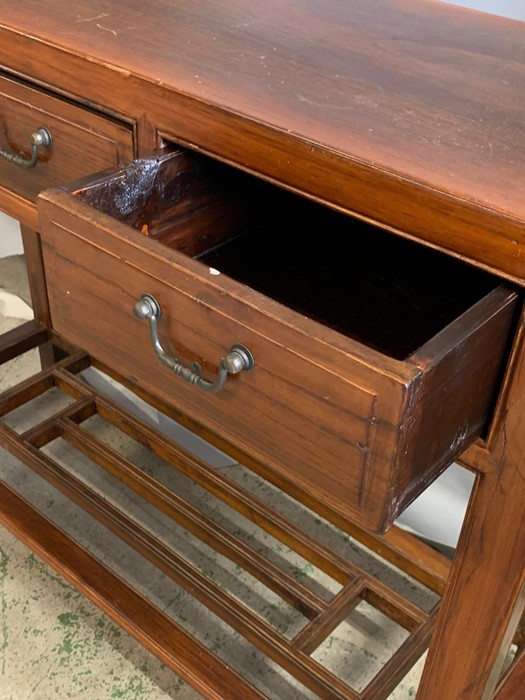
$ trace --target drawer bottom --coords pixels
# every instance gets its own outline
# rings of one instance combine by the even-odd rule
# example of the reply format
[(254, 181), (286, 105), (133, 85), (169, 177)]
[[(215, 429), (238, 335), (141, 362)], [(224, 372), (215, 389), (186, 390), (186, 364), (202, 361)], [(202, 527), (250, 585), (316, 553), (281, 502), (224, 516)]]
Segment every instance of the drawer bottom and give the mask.
[[(0, 445), (28, 467), (29, 503), (8, 481), (0, 482), (0, 521), (39, 555), (205, 697), (243, 698), (288, 697), (291, 692), (306, 693), (303, 697), (385, 699), (425, 651), (433, 629), (438, 604), (446, 579), (449, 561), (394, 527), (386, 536), (370, 535), (349, 524), (351, 537), (291, 499), (240, 465), (217, 471), (139, 419), (87, 383), (82, 372), (94, 362), (34, 321), (0, 338), (0, 365), (50, 339), (59, 348), (63, 359), (0, 394)], [(349, 664), (341, 650), (351, 642), (352, 625), (368, 620), (376, 624), (381, 619), (392, 642), (376, 663)], [(25, 406), (54, 392), (66, 398), (38, 423), (27, 426)], [(205, 629), (189, 628), (176, 605), (163, 611), (162, 593), (174, 601), (174, 587), (188, 617), (191, 610), (205, 622)], [(377, 572), (376, 549), (411, 573), (410, 578), (388, 565), (385, 577), (370, 574), (370, 565)], [(205, 647), (205, 638), (214, 643), (220, 638), (229, 641), (218, 651)], [(243, 659), (257, 657), (257, 674), (248, 671)], [(120, 450), (108, 438), (108, 430), (118, 433)], [(419, 589), (417, 605), (411, 597), (414, 587)], [(132, 574), (127, 568), (133, 558), (137, 565)]]

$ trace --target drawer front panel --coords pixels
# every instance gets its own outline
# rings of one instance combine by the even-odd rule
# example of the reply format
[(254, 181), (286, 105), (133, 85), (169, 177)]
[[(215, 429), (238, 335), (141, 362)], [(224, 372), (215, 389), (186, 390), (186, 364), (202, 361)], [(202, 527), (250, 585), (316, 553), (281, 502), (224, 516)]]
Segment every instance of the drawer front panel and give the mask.
[[(222, 188), (222, 173), (180, 150), (145, 159), (82, 184), (43, 193), (38, 198), (53, 327), (135, 384), (184, 412), (246, 456), (247, 464), (311, 507), (357, 521), (372, 530), (383, 530), (481, 433), (490, 413), (517, 296), (494, 279), (477, 279), (458, 309), (456, 292), (443, 307), (443, 296), (430, 287), (425, 298), (403, 292), (411, 308), (435, 297), (434, 324), (408, 357), (381, 352), (270, 298), (187, 254), (200, 256), (202, 247), (214, 249), (224, 233), (235, 246), (241, 238), (236, 227), (253, 198), (234, 214), (239, 182), (235, 180), (233, 200)], [(246, 346), (255, 356), (255, 368), (228, 377), (222, 391), (212, 395), (183, 380), (160, 362), (154, 350), (147, 320), (133, 317), (134, 305), (146, 293), (153, 295), (163, 309), (157, 326), (163, 349), (189, 370), (196, 361), (210, 380), (216, 379), (219, 362), (237, 342)], [(399, 278), (388, 267), (374, 278), (374, 257), (363, 257), (367, 277), (349, 302), (358, 304), (365, 289), (395, 289)], [(425, 265), (409, 269), (432, 270), (440, 285), (448, 263), (425, 259)], [(269, 245), (269, 222), (262, 229), (266, 250), (279, 255), (279, 245)], [(289, 202), (294, 215), (287, 223), (302, 232), (295, 217), (303, 202)], [(368, 312), (359, 315), (359, 323), (367, 324), (376, 307), (366, 299)], [(388, 317), (394, 338), (409, 330)], [(245, 247), (237, 260), (243, 270), (249, 266)], [(348, 298), (329, 293), (325, 303), (336, 304)], [(380, 314), (371, 325), (384, 334)], [(253, 211), (267, 202), (265, 188)], [(272, 257), (264, 275), (276, 274)], [(329, 232), (334, 219), (327, 220), (322, 230)], [(313, 277), (303, 275), (311, 293)], [(420, 327), (429, 321), (426, 309)], [(298, 256), (284, 259), (295, 265)], [(404, 249), (394, 254), (404, 259)]]
[[(67, 228), (55, 224), (45, 227), (44, 253), (49, 279), (53, 326), (71, 340), (142, 387), (177, 406), (274, 471), (274, 481), (313, 503), (318, 499), (342, 515), (362, 518), (362, 485), (373, 452), (375, 479), (373, 498), (377, 509), (369, 508), (370, 527), (379, 528), (380, 507), (389, 493), (391, 458), (396, 442), (396, 426), (376, 414), (384, 410), (371, 386), (359, 385), (359, 370), (342, 377), (337, 368), (319, 365), (319, 361), (298, 352), (285, 333), (262, 333), (259, 315), (238, 304), (235, 315), (221, 301), (221, 294), (184, 293), (185, 281), (182, 274), (173, 268), (169, 281), (135, 267), (121, 255), (116, 256), (95, 246)], [(151, 344), (147, 322), (134, 318), (133, 306), (144, 291), (154, 295), (162, 307), (160, 334), (163, 344), (188, 365), (197, 360), (210, 380), (216, 376), (218, 361), (234, 343), (243, 343), (255, 356), (255, 369), (228, 378), (221, 392), (210, 395), (184, 382), (158, 361)], [(389, 400), (391, 415), (396, 415), (395, 404), (402, 401), (402, 385), (388, 378), (374, 378), (384, 400)]]
[(24, 169), (0, 157), (0, 186), (32, 202), (41, 190), (61, 183), (79, 178), (129, 160), (133, 157), (133, 137), (131, 128), (85, 109), (71, 105), (67, 101), (52, 97), (39, 90), (0, 76), (0, 149), (16, 154), (23, 152), (26, 156), (31, 154), (30, 136), (42, 126), (51, 133), (52, 143), (50, 147), (41, 146), (38, 150), (38, 160), (35, 166), (29, 169)]

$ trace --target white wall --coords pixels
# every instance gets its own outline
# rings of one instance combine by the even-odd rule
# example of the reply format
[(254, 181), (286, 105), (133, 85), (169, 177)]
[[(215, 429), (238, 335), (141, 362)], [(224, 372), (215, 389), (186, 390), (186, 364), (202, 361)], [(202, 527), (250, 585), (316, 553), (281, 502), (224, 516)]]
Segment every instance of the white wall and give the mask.
[(525, 2), (522, 0), (444, 0), (444, 2), (464, 7), (520, 20), (525, 20)]
[(0, 212), (0, 258), (12, 255), (19, 254), (23, 252), (22, 244), (19, 226), (18, 222)]

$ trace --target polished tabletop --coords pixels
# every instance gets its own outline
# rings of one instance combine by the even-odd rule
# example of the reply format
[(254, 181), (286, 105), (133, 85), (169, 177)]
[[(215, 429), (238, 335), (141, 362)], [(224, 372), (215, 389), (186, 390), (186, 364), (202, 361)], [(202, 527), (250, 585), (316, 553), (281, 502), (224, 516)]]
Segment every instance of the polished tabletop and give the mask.
[[(525, 18), (525, 3), (490, 0), (464, 0), (452, 3), (435, 0), (267, 0), (257, 3), (239, 0), (83, 0), (0, 0), (0, 26), (19, 32), (72, 53), (79, 53), (107, 68), (206, 103), (312, 145), (318, 155), (328, 153), (374, 169), (376, 173), (391, 173), (390, 182), (413, 182), (476, 206), (480, 217), (484, 211), (500, 213), (512, 228), (505, 242), (505, 256), (515, 256), (510, 274), (525, 279), (525, 129), (525, 23), (512, 18)], [(317, 167), (290, 161), (290, 182), (294, 182), (294, 169)], [(367, 213), (363, 202), (351, 202), (351, 193), (344, 194), (350, 205)], [(0, 62), (9, 65), (11, 56), (3, 56), (0, 40)], [(247, 164), (250, 133), (244, 135)], [(408, 212), (402, 223), (406, 227), (414, 213)], [(480, 242), (475, 255), (484, 263)], [(405, 194), (400, 207), (412, 207)], [(308, 177), (313, 191), (315, 174)], [(231, 159), (232, 148), (223, 154)], [(139, 108), (130, 101), (129, 110)]]

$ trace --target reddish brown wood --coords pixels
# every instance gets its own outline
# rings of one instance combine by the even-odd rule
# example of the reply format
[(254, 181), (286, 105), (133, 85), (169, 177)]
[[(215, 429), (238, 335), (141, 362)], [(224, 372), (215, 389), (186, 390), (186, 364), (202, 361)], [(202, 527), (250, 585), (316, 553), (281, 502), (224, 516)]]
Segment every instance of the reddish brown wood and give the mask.
[[(191, 4), (160, 0), (145, 17), (140, 0), (125, 3), (126, 28), (117, 20), (119, 9), (100, 0), (94, 5), (85, 0), (64, 4), (46, 0), (23, 0), (15, 5), (5, 0), (0, 4), (2, 64), (81, 101), (136, 119), (146, 114), (162, 135), (190, 144), (395, 229), (398, 234), (409, 235), (519, 279), (523, 277), (524, 209), (516, 184), (522, 177), (522, 138), (523, 24), (429, 0), (381, 0), (380, 5), (358, 0), (349, 3), (312, 0), (300, 7), (274, 0), (257, 7), (230, 0), (219, 8), (203, 0)], [(103, 12), (108, 24), (86, 20)], [(92, 58), (87, 73), (84, 55)], [(324, 50), (329, 35), (330, 51)]]
[(366, 688), (360, 700), (376, 700), (376, 698), (384, 697), (387, 692), (397, 686), (425, 651), (431, 638), (435, 623), (435, 614), (418, 627), (415, 631), (391, 657), (382, 669)]
[(200, 513), (182, 499), (113, 450), (72, 422), (76, 419), (72, 417), (68, 420), (59, 420), (57, 427), (60, 435), (75, 447), (154, 505), (161, 511), (180, 524), (214, 549), (234, 561), (261, 581), (268, 587), (311, 619), (326, 609), (324, 601), (299, 583), (291, 576), (247, 546), (239, 539)]
[[(525, 281), (525, 223), (522, 126), (525, 121), (523, 96), (525, 25), (429, 0), (350, 0), (308, 0), (299, 7), (292, 1), (259, 3), (159, 0), (147, 14), (139, 0), (96, 1), (0, 0), (0, 65), (4, 68), (2, 106), (16, 117), (16, 129), (34, 112), (66, 126), (74, 149), (94, 139), (90, 131), (94, 124), (135, 133), (134, 152), (143, 156), (163, 138), (191, 147), (308, 196), (375, 222), (401, 236), (413, 238), (494, 271), (522, 285)], [(525, 349), (520, 344), (485, 444), (479, 443), (460, 458), (472, 469), (482, 473), (472, 499), (419, 695), (423, 699), (484, 700), (492, 695), (501, 662), (523, 604), (519, 593), (523, 579), (523, 445), (521, 424)], [(327, 377), (344, 375), (344, 368), (358, 360), (360, 381), (366, 385), (379, 367), (389, 376), (387, 404), (402, 409), (398, 393), (413, 375), (392, 365), (376, 364), (368, 353), (348, 353), (345, 345), (335, 348), (318, 327), (311, 335), (318, 345), (313, 356), (306, 351), (321, 391)], [(340, 512), (314, 478), (302, 495), (304, 502), (387, 553), (386, 557), (402, 563), (441, 587), (447, 566), (433, 556), (418, 565), (418, 546), (405, 555), (402, 536), (374, 537), (349, 524), (347, 515), (363, 518), (362, 509)], [(248, 454), (247, 464), (297, 495), (294, 480), (249, 441), (229, 435), (208, 415), (190, 407), (191, 398), (167, 409), (221, 444), (233, 438), (232, 454)], [(35, 231), (40, 228), (27, 197), (35, 193), (30, 176), (41, 171), (11, 177), (0, 176), (0, 206)], [(256, 515), (288, 541), (294, 541), (346, 581), (353, 573), (263, 509), (255, 509)], [(215, 666), (191, 664), (186, 669), (197, 688), (209, 697), (232, 682), (238, 697), (251, 697), (244, 687), (222, 675), (216, 684), (195, 678), (195, 673), (215, 675)], [(30, 533), (43, 522), (22, 509), (17, 530), (37, 548), (53, 549), (54, 532)], [(426, 365), (422, 369), (429, 383), (461, 382), (470, 369), (459, 356), (446, 373)], [(405, 654), (365, 691), (366, 700), (380, 698), (412, 657)], [(175, 280), (205, 317), (211, 297), (198, 297), (192, 272)], [(216, 336), (198, 349), (211, 371), (224, 339)], [(265, 346), (274, 342), (276, 324), (271, 312), (263, 326), (255, 324)], [(390, 495), (410, 499), (413, 474), (406, 472)], [(0, 136), (17, 147), (26, 143), (26, 133), (15, 136), (2, 124)], [(190, 360), (199, 334), (186, 329), (183, 344)], [(157, 261), (163, 290), (174, 273), (173, 266)], [(77, 551), (66, 546), (65, 572), (78, 563)], [(295, 333), (288, 329), (278, 338), (283, 348), (294, 347)], [(251, 504), (235, 491), (227, 497), (247, 512)], [(331, 415), (336, 434), (347, 423), (335, 409)], [(150, 399), (159, 405), (174, 402), (172, 391)], [(386, 456), (395, 441), (393, 434), (378, 446)], [(219, 490), (219, 485), (193, 465), (189, 467)], [(424, 453), (432, 444), (423, 442), (408, 448)], [(135, 347), (136, 334), (130, 332), (124, 347)], [(392, 426), (392, 414), (373, 416)], [(338, 408), (348, 409), (348, 399), (337, 397)], [(42, 272), (36, 272), (34, 287), (43, 286)], [(104, 249), (110, 234), (104, 231), (98, 244)], [(477, 401), (486, 389), (480, 379), (476, 391)], [(40, 260), (32, 240), (31, 264)], [(423, 624), (417, 649), (430, 630)], [(136, 377), (129, 368), (125, 382), (132, 385)], [(247, 306), (254, 305), (254, 298), (243, 289)], [(155, 448), (165, 455), (170, 452), (163, 443)], [(134, 266), (143, 266), (137, 247)], [(115, 18), (125, 10), (126, 26)], [(84, 571), (88, 560), (80, 558), (79, 571)], [(122, 257), (125, 249), (115, 248), (112, 255)], [(386, 501), (385, 482), (377, 484)], [(478, 353), (473, 339), (469, 356)], [(121, 595), (110, 580), (109, 591)], [(42, 425), (41, 440), (50, 436)]]
[[(522, 427), (525, 407), (525, 342), (524, 323), (522, 319), (507, 382), (505, 400), (506, 410), (499, 423), (498, 436), (492, 449), (493, 471), (478, 477), (471, 499), (459, 542), (451, 577), (446, 591), (424, 671), (419, 694), (425, 700), (440, 700), (448, 695), (458, 700), (487, 700), (492, 697), (506, 655), (525, 606), (524, 582), (525, 522), (525, 432)], [(461, 649), (461, 653), (448, 653), (452, 649)]]
[(362, 598), (406, 629), (411, 630), (415, 629), (428, 619), (428, 615), (416, 604), (405, 599), (379, 580), (368, 581)]
[(89, 366), (89, 359), (85, 352), (79, 350), (75, 355), (68, 357), (54, 365), (8, 389), (0, 394), (0, 416), (3, 416), (19, 407), (25, 403), (41, 395), (46, 391), (54, 386), (55, 382), (53, 374), (55, 370), (64, 367), (69, 367), (74, 371), (79, 371)]
[[(321, 515), (370, 549), (438, 594), (442, 594), (450, 571), (450, 559), (395, 525), (382, 535), (365, 530), (349, 520), (337, 515), (324, 504), (320, 504), (319, 511)], [(258, 473), (265, 474), (264, 465), (257, 463), (236, 446), (227, 443), (203, 425), (198, 423), (175, 407), (142, 390), (110, 367), (94, 360), (93, 365), (131, 390), (144, 400), (229, 455), (236, 461), (254, 469)], [(109, 414), (115, 416), (110, 409)]]
[(21, 442), (14, 431), (0, 424), (0, 438), (9, 451), (103, 524), (179, 585), (185, 588), (211, 611), (218, 615), (271, 658), (295, 676), (321, 698), (328, 700), (359, 700), (357, 696), (340, 680), (304, 653), (291, 649), (287, 639), (229, 593), (221, 589), (187, 559), (180, 556), (123, 511), (115, 506), (68, 471), (32, 446)]
[(29, 443), (34, 447), (40, 448), (61, 436), (60, 425), (60, 420), (83, 421), (97, 413), (95, 403), (92, 397), (88, 396), (81, 399), (70, 406), (68, 406), (32, 427), (25, 432), (20, 436), (22, 441)]
[(325, 611), (303, 627), (300, 632), (296, 634), (292, 641), (293, 648), (300, 650), (304, 653), (311, 654), (342, 621), (346, 619), (362, 599), (361, 595), (365, 587), (365, 580), (357, 577), (341, 589), (331, 602), (330, 606)]
[(50, 522), (6, 485), (0, 482), (0, 494), (2, 505), (0, 513), (0, 522), (12, 532), (63, 577), (88, 597), (116, 622), (207, 698), (215, 700), (236, 700), (240, 697), (247, 700), (264, 700), (264, 696), (228, 666), (114, 573)]
[(26, 226), (31, 230), (37, 230), (39, 225), (38, 220), (38, 214), (33, 202), (28, 201), (27, 199), (11, 191), (0, 184), (0, 198), (2, 209), (6, 214), (20, 221), (22, 225)]
[[(193, 231), (199, 249), (205, 236), (213, 248), (222, 237), (224, 221), (201, 228), (201, 212), (216, 214), (206, 183), (207, 161), (197, 162), (199, 177), (194, 179), (184, 154), (177, 153), (145, 161), (87, 186), (74, 185), (75, 198), (61, 191), (49, 191), (39, 198), (54, 328), (107, 364), (118, 358), (118, 370), (167, 402), (176, 395), (178, 406), (272, 470), (271, 480), (304, 502), (327, 503), (341, 516), (356, 519), (371, 530), (384, 531), (401, 511), (484, 429), (517, 296), (503, 287), (484, 297), (405, 361), (394, 359), (294, 312), (225, 275), (210, 275), (208, 268), (181, 253), (189, 249), (188, 236)], [(215, 363), (236, 342), (243, 342), (255, 355), (255, 369), (230, 379), (219, 395), (205, 395), (164, 368), (153, 354), (146, 322), (140, 327), (131, 310), (144, 291), (155, 294), (164, 311), (160, 326), (163, 340), (188, 366), (196, 359), (211, 377), (217, 371)], [(174, 242), (180, 227), (183, 251), (161, 245), (133, 229), (148, 226), (154, 236), (158, 221), (164, 237)], [(263, 207), (272, 194), (266, 190), (249, 194)], [(301, 202), (293, 198), (286, 204), (300, 215)], [(221, 207), (223, 185), (215, 185)], [(134, 207), (129, 194), (133, 192), (140, 206)], [(231, 215), (225, 220), (236, 234)], [(218, 177), (236, 176), (219, 170)], [(210, 182), (217, 182), (213, 167)], [(126, 211), (118, 210), (125, 199)]]
[(40, 127), (46, 127), (52, 135), (52, 147), (40, 147), (37, 165), (29, 171), (0, 158), (0, 185), (32, 202), (42, 189), (78, 178), (98, 171), (117, 163), (129, 161), (133, 156), (132, 132), (130, 127), (78, 107), (18, 81), (0, 76), (0, 111), (3, 127), (0, 131), (0, 147), (15, 153), (23, 152), (30, 153), (30, 135)]
[(51, 328), (51, 319), (49, 309), (45, 272), (43, 264), (41, 243), (39, 233), (21, 224), (21, 231), (31, 297), (34, 318)]
[(148, 447), (160, 457), (243, 515), (292, 548), (342, 584), (346, 583), (358, 571), (351, 563), (319, 542), (310, 538), (300, 529), (275, 510), (268, 508), (265, 504), (216, 470), (157, 432), (107, 398), (97, 395), (97, 410), (102, 417), (129, 436)]
[[(51, 328), (51, 321), (42, 252), (40, 236), (37, 232), (21, 224), (21, 232), (33, 312), (34, 318)], [(49, 344), (41, 344), (39, 350), (42, 367), (47, 367), (55, 362), (55, 355), (53, 347)]]
[(158, 149), (160, 145), (157, 130), (146, 114), (145, 113), (139, 117), (134, 126), (134, 138), (135, 154), (139, 157), (150, 154)]
[[(352, 576), (364, 576), (362, 572), (350, 562), (314, 539), (310, 538), (297, 526), (241, 488), (237, 484), (162, 436), (110, 400), (97, 394), (97, 410), (103, 418), (136, 440), (152, 449), (156, 454), (239, 512), (299, 553), (342, 584), (346, 584)], [(355, 526), (349, 530), (354, 537), (402, 568), (407, 568), (419, 580), (438, 592), (442, 589), (446, 567), (444, 557), (399, 529), (392, 529), (386, 536), (370, 535)], [(420, 620), (421, 613), (378, 581), (374, 581), (367, 576), (369, 595), (377, 594), (389, 608), (386, 612), (411, 628), (414, 620)], [(74, 395), (81, 395), (82, 382), (59, 370), (56, 374), (56, 384)]]
[[(48, 129), (52, 137), (52, 146), (40, 148), (37, 165), (27, 171), (0, 157), (0, 195), (6, 202), (6, 211), (22, 220), (22, 237), (27, 264), (33, 311), (36, 319), (51, 325), (39, 235), (35, 231), (38, 225), (34, 212), (34, 200), (40, 190), (105, 168), (113, 164), (129, 160), (133, 155), (132, 133), (131, 128), (47, 94), (21, 82), (0, 75), (0, 113), (2, 124), (0, 132), (0, 148), (13, 153), (30, 153), (30, 135), (40, 127)], [(53, 348), (43, 346), (40, 351), (44, 367), (54, 361)]]
[[(381, 673), (379, 700), (387, 696), (399, 679), (399, 668), (409, 668), (423, 651), (428, 640), (421, 632), (433, 624), (433, 618), (385, 585), (376, 581), (362, 568), (349, 564), (354, 577), (347, 579), (348, 563), (336, 555), (332, 558), (334, 566), (342, 562), (337, 578), (349, 580), (341, 592), (328, 601), (320, 599), (271, 563), (263, 561), (257, 552), (201, 515), (198, 511), (78, 425), (104, 407), (106, 400), (92, 387), (66, 370), (63, 361), (37, 375), (29, 386), (35, 391), (51, 378), (55, 384), (76, 398), (75, 402), (19, 435), (12, 428), (0, 423), (0, 441), (5, 448), (118, 536), (235, 629), (322, 698), (339, 698), (343, 700), (359, 700), (362, 696), (312, 658), (310, 654), (352, 610), (360, 599), (364, 599), (412, 631), (413, 643), (404, 645), (396, 655), (396, 670), (389, 674)], [(60, 464), (39, 450), (48, 442), (62, 435), (76, 448), (202, 540), (250, 572), (313, 621), (290, 641), (248, 607), (213, 582), (193, 564), (119, 507), (112, 504), (98, 488), (78, 478), (74, 470)], [(127, 424), (136, 439), (148, 434), (150, 444), (154, 431), (122, 409), (114, 406), (121, 427)], [(7, 393), (13, 405), (32, 398), (26, 382)], [(235, 484), (219, 473), (218, 479), (222, 484), (221, 499), (227, 501), (239, 491)], [(248, 515), (256, 520), (261, 507), (256, 498), (246, 492), (245, 500), (253, 506)], [(185, 455), (173, 445), (180, 458), (174, 466), (184, 471), (185, 464), (194, 458)], [(73, 355), (68, 362), (73, 372), (81, 370)], [(292, 532), (298, 528), (288, 521), (287, 530)], [(272, 509), (265, 507), (268, 520), (272, 517)]]
[(15, 357), (36, 347), (40, 344), (47, 341), (49, 333), (47, 328), (37, 321), (33, 320), (25, 323), (7, 332), (0, 336), (0, 364), (7, 362)]

